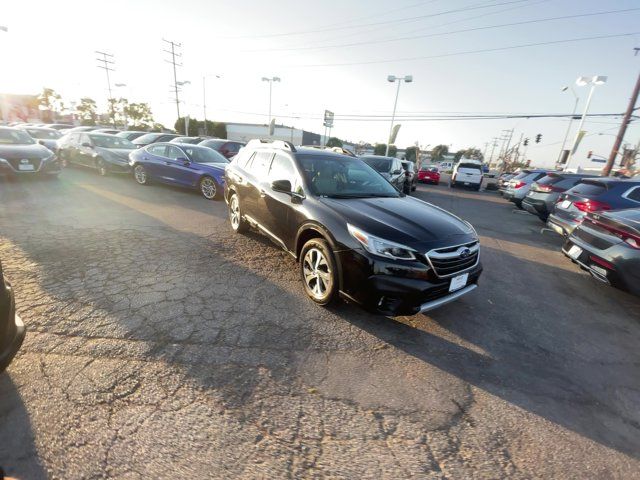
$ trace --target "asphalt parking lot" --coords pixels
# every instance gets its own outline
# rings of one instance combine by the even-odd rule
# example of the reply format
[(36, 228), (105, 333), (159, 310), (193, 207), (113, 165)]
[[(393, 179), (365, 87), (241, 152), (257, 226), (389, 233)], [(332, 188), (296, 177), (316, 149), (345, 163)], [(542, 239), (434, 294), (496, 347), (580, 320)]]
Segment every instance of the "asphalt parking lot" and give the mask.
[(0, 257), (16, 291), (17, 308), (29, 330), (22, 351), (0, 380), (0, 466), (18, 478), (445, 478), (640, 478), (640, 299), (597, 283), (560, 254), (561, 238), (541, 231), (542, 223), (532, 216), (515, 212), (498, 194), (420, 185), (415, 195), (470, 220), (481, 236), (484, 270), (479, 289), (461, 300), (425, 315), (392, 319), (374, 316), (345, 303), (324, 311), (305, 297), (294, 260), (263, 237), (233, 235), (227, 222), (225, 202), (208, 202), (192, 192), (161, 186), (140, 187), (127, 177), (100, 177), (91, 171), (67, 168), (57, 181), (0, 181)]

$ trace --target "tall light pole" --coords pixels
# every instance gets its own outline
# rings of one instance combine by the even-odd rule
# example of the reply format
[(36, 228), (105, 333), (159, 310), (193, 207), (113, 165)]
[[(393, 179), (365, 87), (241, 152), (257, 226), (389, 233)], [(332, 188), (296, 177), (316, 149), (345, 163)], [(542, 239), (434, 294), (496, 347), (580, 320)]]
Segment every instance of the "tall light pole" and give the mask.
[(269, 99), (268, 120), (268, 125), (270, 125), (272, 120), (271, 116), (272, 106), (272, 88), (273, 82), (280, 82), (281, 80), (279, 77), (275, 76), (270, 78), (266, 77), (262, 77), (262, 81), (265, 81), (269, 83)]
[(579, 143), (582, 137), (582, 130), (596, 86), (604, 84), (607, 80), (606, 76), (583, 77), (578, 78), (576, 81), (576, 85), (581, 86), (591, 85), (591, 87), (578, 129), (575, 136), (569, 156), (565, 165), (565, 170), (567, 170)]
[[(188, 80), (184, 81), (182, 81), (176, 82), (176, 99), (177, 97), (178, 87), (181, 87), (186, 85), (190, 85), (192, 83)], [(185, 130), (185, 136), (189, 136), (188, 129), (188, 114), (185, 114), (184, 118)]]
[(406, 83), (412, 83), (413, 79), (412, 75), (407, 75), (403, 77), (397, 77), (393, 75), (389, 75), (387, 78), (388, 81), (392, 83), (397, 81), (398, 82), (394, 104), (391, 122), (390, 128), (389, 135), (386, 147), (385, 156), (388, 156), (394, 124), (397, 105), (401, 83), (404, 81)]
[(215, 74), (211, 74), (213, 75), (205, 75), (202, 77), (203, 91), (203, 105), (204, 127), (204, 135), (207, 136), (208, 134), (207, 118), (206, 109), (206, 78), (210, 77), (214, 77), (220, 80), (221, 76), (222, 75)]
[(578, 104), (579, 102), (579, 98), (576, 93), (574, 89), (571, 85), (563, 87), (561, 91), (564, 92), (568, 90), (571, 92), (574, 97), (574, 105), (571, 116), (569, 120), (567, 128), (557, 160), (556, 165), (559, 166), (562, 160), (563, 153), (565, 149), (566, 142), (568, 138), (573, 120), (576, 113)]
[(112, 120), (114, 128), (116, 127), (114, 104), (113, 103), (114, 101), (112, 93), (111, 82), (109, 72), (113, 72), (115, 63), (113, 55), (109, 53), (100, 51), (95, 51), (95, 53), (102, 56), (102, 58), (97, 58), (98, 63), (97, 67), (105, 70), (107, 82), (109, 96), (108, 101), (110, 108)]

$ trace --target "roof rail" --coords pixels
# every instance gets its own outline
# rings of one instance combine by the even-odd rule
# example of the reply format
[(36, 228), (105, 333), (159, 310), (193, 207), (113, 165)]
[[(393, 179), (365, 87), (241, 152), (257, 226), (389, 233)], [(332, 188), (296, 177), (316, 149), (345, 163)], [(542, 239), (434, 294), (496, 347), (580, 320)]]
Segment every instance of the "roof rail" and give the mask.
[(281, 140), (261, 139), (251, 139), (246, 145), (247, 148), (277, 148), (291, 151), (292, 152), (296, 152), (295, 146), (290, 142)]
[(318, 145), (303, 145), (303, 147), (308, 148), (313, 148), (321, 150), (326, 150), (352, 157), (358, 157), (353, 152), (349, 150), (342, 147), (334, 146), (334, 147)]

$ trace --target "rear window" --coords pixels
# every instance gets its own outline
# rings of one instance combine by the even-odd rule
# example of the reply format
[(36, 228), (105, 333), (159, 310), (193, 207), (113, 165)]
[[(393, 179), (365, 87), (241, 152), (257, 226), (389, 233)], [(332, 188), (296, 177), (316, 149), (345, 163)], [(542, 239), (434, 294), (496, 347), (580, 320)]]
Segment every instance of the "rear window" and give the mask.
[(556, 188), (560, 188), (566, 190), (570, 189), (571, 188), (577, 184), (580, 180), (580, 178), (570, 177), (569, 178), (565, 178), (555, 184)]
[(471, 163), (461, 163), (458, 165), (458, 169), (472, 169), (476, 170), (481, 171), (481, 166), (477, 164)]
[(575, 194), (586, 196), (596, 196), (600, 195), (606, 191), (607, 189), (605, 185), (601, 183), (584, 182), (580, 182), (571, 189), (570, 193)]
[[(562, 177), (555, 175), (547, 175), (536, 182), (540, 185), (553, 185), (559, 183), (563, 180), (563, 177)], [(572, 184), (576, 184), (574, 180)]]

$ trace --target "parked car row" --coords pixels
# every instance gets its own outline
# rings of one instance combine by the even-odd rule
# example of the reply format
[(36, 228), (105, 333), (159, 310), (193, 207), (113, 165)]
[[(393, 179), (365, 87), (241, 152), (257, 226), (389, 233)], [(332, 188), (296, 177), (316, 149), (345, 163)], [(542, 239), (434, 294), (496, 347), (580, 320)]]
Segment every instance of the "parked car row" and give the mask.
[(541, 170), (524, 170), (506, 181), (502, 188), (504, 197), (545, 222), (548, 229), (564, 237), (563, 253), (599, 281), (640, 296), (640, 179), (627, 179)]

